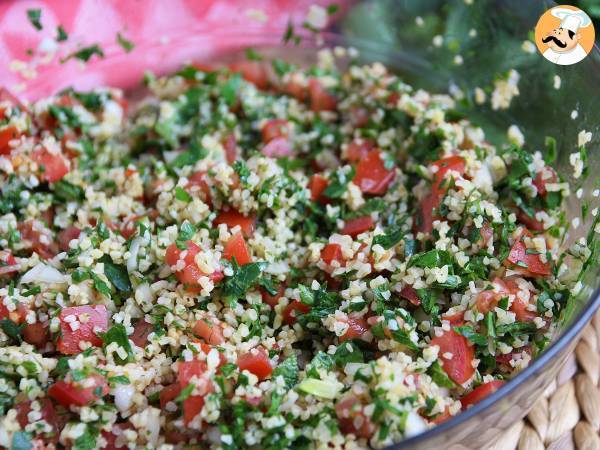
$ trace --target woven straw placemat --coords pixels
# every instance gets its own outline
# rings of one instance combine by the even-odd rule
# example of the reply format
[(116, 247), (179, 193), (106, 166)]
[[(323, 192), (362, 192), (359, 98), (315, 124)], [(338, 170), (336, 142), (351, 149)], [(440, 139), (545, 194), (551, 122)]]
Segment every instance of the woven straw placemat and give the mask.
[(599, 384), (600, 372), (600, 311), (585, 329), (574, 353), (568, 360), (556, 379), (548, 388), (527, 416), (502, 435), (498, 441), (487, 450), (600, 450), (600, 388)]

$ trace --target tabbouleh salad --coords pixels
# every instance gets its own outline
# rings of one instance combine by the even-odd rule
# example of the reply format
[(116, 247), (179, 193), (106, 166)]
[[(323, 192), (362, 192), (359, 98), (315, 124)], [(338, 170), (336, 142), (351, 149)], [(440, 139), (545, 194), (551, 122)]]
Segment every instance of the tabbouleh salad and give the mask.
[(347, 50), (321, 50), (318, 64), (305, 70), (283, 60), (264, 61), (252, 51), (250, 59), (224, 67), (191, 64), (170, 77), (146, 77), (146, 97), (129, 105), (121, 90), (67, 91), (26, 106), (5, 95), (0, 105), (0, 445), (15, 449), (44, 448), (103, 449), (168, 448), (270, 449), (299, 448), (353, 449), (385, 446), (421, 432), (461, 412), (501, 386), (545, 348), (581, 285), (580, 278), (592, 253), (584, 239), (561, 251), (566, 225), (561, 205), (570, 188), (538, 152), (529, 154), (516, 145), (491, 146), (480, 129), (456, 111), (453, 98), (411, 88), (379, 63), (336, 69), (336, 58)]

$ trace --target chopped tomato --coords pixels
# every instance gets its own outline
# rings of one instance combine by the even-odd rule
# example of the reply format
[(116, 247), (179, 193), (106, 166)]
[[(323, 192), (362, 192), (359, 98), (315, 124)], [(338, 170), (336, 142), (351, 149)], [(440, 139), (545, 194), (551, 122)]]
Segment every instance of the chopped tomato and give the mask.
[(0, 155), (7, 155), (11, 153), (12, 149), (10, 145), (10, 141), (17, 139), (22, 135), (14, 125), (10, 125), (5, 127), (0, 130)]
[(31, 324), (25, 324), (22, 330), (23, 339), (28, 343), (37, 347), (43, 347), (50, 341), (50, 337), (48, 329), (49, 328), (40, 322), (38, 322)]
[(335, 406), (336, 414), (338, 419), (340, 431), (344, 434), (353, 434), (360, 438), (369, 438), (375, 433), (375, 428), (371, 420), (369, 415), (365, 414), (364, 410), (364, 406), (360, 403), (360, 399), (354, 396), (350, 396), (338, 401)]
[(214, 225), (226, 224), (229, 229), (231, 229), (239, 225), (245, 237), (251, 237), (253, 233), (255, 225), (255, 217), (251, 216), (245, 216), (241, 213), (233, 209), (227, 211), (223, 211), (216, 217), (214, 221)]
[(341, 247), (339, 244), (331, 243), (325, 246), (321, 252), (321, 258), (327, 265), (331, 265), (333, 261), (337, 261), (341, 264), (343, 261), (343, 256)]
[(71, 406), (85, 406), (91, 404), (105, 395), (109, 392), (108, 385), (105, 378), (98, 374), (93, 374), (82, 380), (77, 382), (71, 381), (69, 382), (61, 380), (56, 382), (48, 388), (48, 395), (67, 408)]
[(198, 189), (202, 192), (204, 197), (203, 199), (207, 205), (212, 206), (211, 190), (206, 180), (207, 174), (205, 171), (199, 171), (191, 174), (188, 178), (188, 182), (186, 186), (189, 189)]
[(58, 232), (57, 237), (58, 245), (60, 249), (65, 252), (70, 249), (69, 245), (70, 241), (78, 238), (81, 232), (80, 228), (73, 226), (69, 226), (69, 227)]
[(230, 132), (223, 140), (222, 144), (225, 150), (226, 159), (229, 164), (233, 164), (237, 160), (238, 156), (238, 152), (236, 138), (234, 133)]
[(327, 179), (321, 175), (315, 173), (310, 179), (309, 184), (309, 188), (311, 192), (311, 200), (314, 201), (323, 200), (322, 196), (329, 183)]
[(351, 339), (361, 338), (369, 329), (369, 327), (366, 319), (362, 317), (356, 318), (349, 318), (347, 322), (348, 324), (348, 328), (344, 334), (338, 338), (340, 343)]
[(465, 161), (462, 157), (456, 156), (453, 156), (434, 161), (432, 165), (437, 167), (432, 184), (431, 192), (422, 199), (416, 214), (414, 226), (414, 232), (432, 233), (433, 227), (433, 222), (436, 217), (435, 211), (439, 206), (445, 191), (443, 185), (445, 178), (445, 174), (450, 171), (458, 172), (462, 176), (465, 171)]
[(26, 242), (31, 250), (44, 259), (52, 259), (58, 252), (58, 246), (53, 240), (49, 231), (41, 222), (31, 219), (16, 225), (21, 236), (22, 241)]
[(0, 278), (5, 275), (9, 276), (13, 276), (19, 270), (19, 266), (16, 260), (10, 251), (0, 250)]
[(438, 425), (450, 419), (452, 416), (448, 407), (446, 407), (443, 412), (438, 414), (432, 418), (427, 418), (428, 421), (437, 425)]
[(284, 86), (283, 91), (290, 96), (295, 98), (300, 101), (305, 101), (308, 95), (308, 91), (307, 87), (297, 82), (291, 80)]
[(395, 172), (386, 168), (381, 156), (380, 150), (376, 149), (371, 151), (357, 164), (355, 177), (352, 181), (360, 188), (363, 193), (375, 195), (384, 195), (395, 176)]
[(365, 232), (373, 228), (375, 224), (371, 216), (369, 215), (360, 217), (347, 221), (341, 231), (341, 234), (349, 235), (354, 238), (360, 234)]
[(57, 342), (57, 348), (63, 354), (78, 354), (83, 350), (79, 345), (83, 342), (89, 342), (93, 346), (98, 346), (102, 345), (102, 339), (97, 335), (97, 331), (104, 332), (108, 329), (108, 313), (105, 305), (98, 305), (92, 306), (87, 305), (81, 306), (63, 308), (59, 315), (61, 334)]
[(439, 192), (439, 189), (445, 178), (445, 174), (450, 171), (454, 171), (459, 173), (462, 176), (465, 172), (465, 161), (463, 157), (457, 156), (452, 156), (435, 161), (431, 165), (437, 166), (438, 170), (434, 175), (434, 179), (432, 187), (432, 192)]
[(510, 307), (510, 311), (515, 313), (516, 319), (520, 322), (529, 322), (534, 320), (538, 315), (535, 308), (532, 310), (529, 309), (530, 302), (525, 300), (518, 294), (517, 294)]
[(464, 315), (465, 311), (460, 311), (451, 315), (447, 314), (447, 313), (442, 316), (442, 320), (445, 320), (449, 322), (451, 326), (459, 326), (463, 324), (464, 322)]
[(268, 354), (267, 350), (262, 347), (257, 347), (247, 352), (243, 353), (237, 357), (237, 364), (240, 370), (241, 371), (246, 370), (254, 374), (261, 381), (268, 378), (271, 374), (273, 370)]
[(421, 302), (420, 298), (416, 290), (412, 286), (408, 285), (404, 287), (403, 287), (399, 294), (401, 297), (407, 300), (411, 303), (416, 306), (419, 306)]
[(350, 117), (350, 121), (354, 126), (356, 128), (362, 128), (366, 126), (369, 122), (371, 116), (371, 112), (367, 108), (361, 107), (351, 107), (349, 113)]
[(517, 212), (517, 217), (518, 221), (525, 225), (529, 229), (535, 231), (544, 231), (544, 223), (536, 219), (534, 214), (533, 218), (523, 210), (519, 208)]
[(268, 74), (268, 70), (264, 63), (257, 61), (240, 61), (231, 65), (232, 72), (236, 73), (240, 73), (245, 80), (255, 85), (259, 89), (263, 90), (267, 88), (269, 84)]
[(191, 241), (187, 241), (185, 250), (180, 249), (176, 244), (171, 244), (166, 251), (165, 260), (169, 266), (177, 266), (180, 259), (183, 259), (184, 263), (183, 269), (177, 270), (175, 274), (179, 281), (185, 285), (192, 292), (200, 289), (199, 280), (201, 277), (206, 276), (215, 283), (221, 280), (224, 276), (220, 268), (216, 270), (211, 274), (206, 274), (200, 270), (195, 260), (195, 256), (201, 251), (200, 247)]
[(524, 274), (533, 277), (542, 277), (549, 276), (551, 272), (550, 262), (542, 262), (539, 254), (534, 253), (530, 253), (525, 245), (522, 241), (522, 237), (514, 243), (511, 249), (506, 261), (513, 265), (515, 265), (518, 270)]
[(286, 138), (288, 135), (288, 121), (284, 119), (273, 119), (267, 121), (263, 126), (261, 131), (262, 135), (262, 139), (265, 144), (277, 138)]
[(44, 148), (39, 148), (32, 153), (32, 159), (37, 163), (40, 168), (42, 179), (50, 183), (58, 181), (64, 177), (69, 171), (69, 161), (60, 153), (52, 153)]
[(430, 233), (433, 229), (434, 214), (439, 205), (440, 200), (438, 195), (430, 193), (422, 200), (417, 211), (413, 227), (415, 232)]
[(188, 385), (195, 376), (198, 379), (203, 377), (207, 370), (207, 365), (205, 361), (199, 360), (193, 360), (191, 361), (179, 361), (178, 366), (178, 379), (180, 386), (182, 389), (188, 386)]
[(223, 258), (230, 260), (235, 259), (237, 263), (241, 266), (252, 262), (252, 258), (248, 249), (242, 233), (238, 232), (230, 237), (226, 244), (224, 248), (223, 254)]
[[(467, 339), (453, 330), (446, 331), (440, 336), (433, 337), (430, 344), (439, 346), (439, 356), (443, 369), (452, 380), (461, 385), (473, 376), (475, 369), (472, 364), (474, 359), (474, 348), (470, 346)], [(450, 353), (451, 357), (443, 356)]]
[[(39, 413), (40, 411), (41, 417), (37, 420), (41, 420), (49, 424), (52, 430), (49, 434), (53, 434), (51, 441), (52, 440), (58, 439), (58, 434), (60, 426), (58, 415), (52, 402), (49, 398), (41, 398), (36, 400), (40, 406)], [(32, 410), (32, 400), (26, 400), (15, 404), (14, 408), (17, 412), (16, 419), (22, 429), (31, 422), (30, 421), (28, 415)]]
[(294, 153), (292, 144), (287, 137), (276, 137), (265, 144), (261, 151), (261, 153), (268, 157), (275, 158), (280, 158), (293, 155)]
[(295, 323), (299, 315), (308, 313), (311, 307), (299, 301), (296, 300), (287, 305), (287, 306), (283, 312), (282, 316), (283, 320), (286, 324), (291, 326)]
[(142, 348), (145, 347), (148, 341), (148, 336), (154, 332), (154, 325), (145, 321), (144, 319), (141, 319), (135, 324), (133, 333), (128, 338), (137, 346)]
[(346, 152), (346, 156), (347, 160), (353, 162), (357, 162), (365, 158), (375, 147), (374, 143), (371, 139), (364, 138), (360, 139), (356, 139), (349, 143)]
[(26, 306), (21, 303), (17, 303), (17, 308), (11, 311), (5, 306), (3, 298), (0, 298), (0, 319), (8, 319), (15, 323), (20, 324), (24, 322), (26, 318), (28, 310)]
[(485, 246), (487, 246), (489, 242), (493, 241), (494, 233), (494, 231), (492, 227), (488, 222), (484, 222), (481, 229), (480, 230), (480, 235), (482, 239), (484, 247)]
[(505, 382), (501, 380), (495, 380), (490, 382), (485, 383), (477, 387), (469, 393), (465, 395), (460, 399), (462, 406), (463, 410), (468, 408), (468, 407), (477, 403), (486, 397), (499, 389)]
[(101, 450), (120, 450), (128, 448), (125, 442), (119, 442), (123, 439), (119, 439), (123, 434), (124, 430), (131, 429), (132, 425), (129, 423), (117, 423), (112, 426), (110, 431), (102, 430), (102, 437), (106, 440), (106, 444)]
[(493, 289), (481, 291), (478, 295), (476, 303), (477, 307), (477, 310), (483, 314), (493, 310), (497, 305), (498, 301), (507, 296), (513, 294), (512, 285), (510, 287), (499, 278), (495, 278), (492, 282)]
[(187, 398), (183, 401), (184, 419), (184, 424), (189, 425), (193, 420), (201, 411), (204, 405), (205, 401), (203, 396), (196, 395), (192, 395)]
[(219, 345), (225, 342), (223, 334), (223, 328), (222, 324), (218, 319), (210, 317), (200, 319), (196, 322), (193, 328), (193, 333), (210, 345)]
[(159, 394), (160, 405), (163, 411), (168, 403), (175, 400), (181, 392), (182, 388), (180, 383), (174, 383), (165, 387), (161, 390)]
[(273, 309), (279, 302), (280, 298), (284, 295), (286, 287), (283, 282), (279, 287), (277, 293), (274, 295), (269, 294), (264, 288), (260, 288), (261, 295), (263, 302), (267, 304)]
[(315, 112), (324, 111), (334, 111), (337, 106), (337, 99), (324, 88), (319, 80), (313, 78), (309, 80), (309, 99), (310, 109)]
[(556, 172), (550, 167), (544, 167), (541, 171), (537, 172), (535, 179), (533, 180), (533, 184), (536, 188), (539, 196), (545, 197), (548, 192), (546, 186), (548, 184), (556, 183), (558, 179)]

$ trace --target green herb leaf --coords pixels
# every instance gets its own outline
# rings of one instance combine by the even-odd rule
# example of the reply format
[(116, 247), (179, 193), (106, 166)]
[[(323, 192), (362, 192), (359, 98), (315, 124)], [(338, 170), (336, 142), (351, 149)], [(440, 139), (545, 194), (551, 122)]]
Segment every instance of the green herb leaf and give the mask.
[(532, 322), (514, 322), (514, 323), (499, 325), (495, 328), (498, 335), (508, 334), (512, 336), (516, 336), (535, 333), (537, 329), (536, 325)]
[(83, 434), (76, 438), (74, 443), (73, 450), (92, 450), (96, 448), (97, 439), (100, 433), (99, 429), (95, 426), (88, 423)]
[(189, 221), (185, 221), (181, 224), (178, 236), (176, 240), (176, 244), (179, 249), (183, 250), (187, 249), (187, 241), (192, 239), (197, 230)]
[(221, 95), (229, 106), (233, 106), (236, 102), (239, 89), (241, 85), (241, 75), (238, 73), (233, 73), (228, 79), (221, 87)]
[(488, 342), (487, 337), (475, 332), (472, 327), (468, 326), (455, 326), (453, 328), (455, 332), (463, 336), (469, 340), (477, 345), (483, 346), (487, 346)]
[(308, 377), (316, 378), (320, 378), (319, 370), (320, 371), (328, 372), (333, 366), (335, 362), (333, 357), (330, 355), (319, 350), (315, 355), (312, 360), (306, 368), (306, 372)]
[(283, 377), (285, 381), (285, 385), (288, 390), (293, 388), (297, 382), (298, 376), (298, 367), (296, 355), (292, 355), (286, 359), (274, 369), (272, 374), (272, 378), (279, 376)]
[(181, 403), (182, 402), (188, 398), (192, 393), (195, 387), (194, 383), (189, 383), (186, 387), (182, 389), (180, 393), (175, 400), (175, 402)]
[(27, 11), (27, 15), (30, 22), (38, 31), (43, 29), (43, 27), (40, 20), (41, 20), (41, 9), (28, 9)]
[(22, 338), (21, 331), (20, 327), (14, 322), (7, 318), (3, 318), (5, 319), (0, 320), (0, 327), (7, 336), (13, 341), (19, 344), (22, 342)]
[(134, 354), (130, 343), (127, 334), (125, 327), (121, 324), (115, 324), (106, 333), (100, 333), (100, 336), (103, 341), (103, 349), (105, 353), (108, 346), (114, 342), (126, 351), (128, 357), (122, 358), (120, 357), (117, 352), (113, 352), (113, 356), (116, 362), (121, 365), (134, 361)]
[(391, 227), (386, 230), (385, 234), (381, 235), (378, 235), (373, 238), (372, 245), (381, 245), (384, 249), (388, 250), (393, 247), (397, 245), (402, 239), (405, 233), (400, 226), (394, 226), (396, 227)]
[(449, 252), (443, 250), (439, 250), (435, 249), (424, 253), (417, 254), (412, 257), (409, 262), (409, 267), (431, 268), (436, 267), (440, 268), (446, 265), (452, 265), (452, 257)]
[(114, 264), (108, 255), (105, 255), (99, 260), (104, 263), (104, 273), (113, 286), (119, 291), (124, 292), (132, 292), (132, 287), (131, 282), (126, 268), (124, 265), (120, 265)]
[(432, 378), (432, 379), (438, 386), (447, 388), (451, 389), (456, 387), (456, 385), (448, 376), (441, 366), (439, 361), (435, 361), (429, 368), (427, 372)]
[(264, 262), (255, 262), (253, 263), (249, 263), (242, 266), (233, 265), (234, 269), (233, 275), (227, 278), (224, 284), (224, 295), (231, 300), (236, 300), (245, 296), (247, 290), (253, 286), (258, 280), (267, 264)]
[(85, 194), (83, 189), (79, 186), (75, 185), (64, 180), (60, 180), (51, 184), (55, 196), (59, 199), (65, 201), (76, 201), (81, 202), (85, 198)]
[(175, 190), (175, 198), (178, 200), (183, 202), (188, 203), (192, 201), (192, 196), (180, 186), (177, 186)]
[(96, 55), (100, 58), (104, 58), (104, 51), (100, 48), (98, 44), (95, 44), (90, 46), (82, 48), (70, 54), (65, 58), (61, 60), (61, 64), (73, 58), (75, 58), (85, 62), (89, 61), (92, 56)]
[(131, 383), (128, 377), (123, 375), (116, 375), (118, 376), (113, 376), (108, 378), (108, 382), (112, 384), (119, 384), (128, 385)]
[(56, 41), (60, 42), (65, 41), (68, 39), (68, 35), (61, 24), (57, 28), (57, 34)]
[(128, 53), (132, 51), (134, 49), (135, 45), (134, 43), (129, 40), (126, 39), (121, 33), (117, 33), (117, 41), (120, 46)]

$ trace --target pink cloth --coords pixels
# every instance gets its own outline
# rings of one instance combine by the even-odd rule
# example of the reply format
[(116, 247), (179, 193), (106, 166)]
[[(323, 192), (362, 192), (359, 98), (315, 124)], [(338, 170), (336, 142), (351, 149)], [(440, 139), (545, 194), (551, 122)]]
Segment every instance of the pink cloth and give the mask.
[[(311, 4), (328, 5), (334, 1), (311, 0), (36, 0), (0, 1), (0, 85), (6, 87), (18, 97), (34, 100), (70, 86), (80, 89), (88, 89), (102, 85), (129, 87), (138, 84), (146, 70), (162, 73), (176, 69), (185, 61), (206, 60), (211, 56), (230, 50), (279, 42), (291, 18), (299, 26), (304, 20)], [(62, 25), (70, 37), (67, 41), (59, 43), (57, 55), (49, 63), (44, 61), (39, 50), (43, 37), (56, 38), (58, 25)], [(106, 54), (103, 60), (94, 55), (85, 66), (75, 59), (62, 64), (58, 60), (81, 46), (88, 46), (97, 43)], [(43, 31), (36, 30), (27, 17), (27, 9), (41, 8)], [(15, 60), (34, 62), (36, 74), (33, 78), (18, 68)], [(129, 54), (115, 41), (118, 32), (136, 45)], [(34, 56), (27, 55), (27, 49), (35, 49)]]

